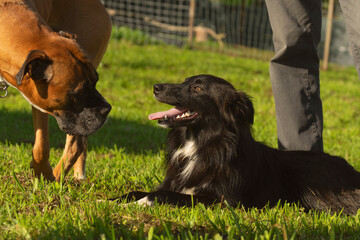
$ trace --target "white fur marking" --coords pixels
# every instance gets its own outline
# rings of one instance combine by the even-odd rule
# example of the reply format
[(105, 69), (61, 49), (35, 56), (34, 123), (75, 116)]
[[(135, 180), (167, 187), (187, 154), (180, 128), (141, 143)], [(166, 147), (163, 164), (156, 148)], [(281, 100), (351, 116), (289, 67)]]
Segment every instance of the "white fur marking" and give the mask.
[(133, 203), (139, 204), (137, 205), (148, 206), (153, 206), (154, 204), (154, 202), (149, 200), (148, 197), (145, 197)]
[(177, 160), (180, 156), (189, 158), (188, 159), (188, 162), (180, 174), (183, 179), (187, 179), (191, 174), (196, 165), (197, 157), (196, 152), (197, 154), (197, 149), (196, 144), (194, 140), (190, 139), (191, 140), (186, 141), (186, 143), (173, 154), (172, 159), (173, 160)]
[(2, 75), (0, 73), (0, 82), (4, 82), (8, 84), (9, 85), (10, 85)]
[(195, 195), (195, 187), (191, 187), (193, 188), (185, 188), (180, 192), (183, 194), (191, 195)]
[(202, 189), (204, 189), (208, 187), (209, 185), (209, 183), (207, 181), (205, 184), (204, 182), (201, 186)]
[(181, 173), (181, 176), (185, 179), (187, 179), (191, 174), (196, 165), (196, 159), (192, 160), (190, 160), (187, 165), (183, 170)]
[(197, 150), (196, 145), (194, 140), (188, 140), (185, 144), (174, 153), (172, 157), (174, 159), (178, 158), (180, 156), (191, 158), (195, 157), (196, 152)]
[(49, 112), (32, 103), (22, 92), (20, 92), (27, 101), (34, 107), (44, 113), (49, 113)]

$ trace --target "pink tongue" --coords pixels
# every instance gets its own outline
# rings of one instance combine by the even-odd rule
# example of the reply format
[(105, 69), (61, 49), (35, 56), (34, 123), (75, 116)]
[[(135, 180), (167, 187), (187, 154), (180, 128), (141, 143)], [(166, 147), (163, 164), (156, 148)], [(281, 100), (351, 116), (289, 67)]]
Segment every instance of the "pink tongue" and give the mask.
[(170, 110), (161, 112), (153, 113), (148, 116), (149, 120), (152, 120), (161, 119), (165, 117), (165, 114), (168, 117), (170, 117), (178, 115), (184, 112), (184, 109), (176, 107), (171, 109)]

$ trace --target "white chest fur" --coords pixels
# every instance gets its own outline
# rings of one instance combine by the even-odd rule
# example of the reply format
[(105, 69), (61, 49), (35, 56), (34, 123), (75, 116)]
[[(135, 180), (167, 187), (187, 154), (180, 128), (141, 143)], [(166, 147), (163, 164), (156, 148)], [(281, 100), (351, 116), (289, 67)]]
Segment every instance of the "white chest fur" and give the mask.
[(190, 176), (196, 166), (197, 156), (197, 147), (195, 141), (190, 139), (191, 140), (186, 141), (186, 143), (175, 152), (172, 157), (172, 161), (178, 161), (180, 157), (181, 158), (187, 158), (187, 162), (185, 166), (183, 168), (180, 174), (181, 178), (185, 180)]

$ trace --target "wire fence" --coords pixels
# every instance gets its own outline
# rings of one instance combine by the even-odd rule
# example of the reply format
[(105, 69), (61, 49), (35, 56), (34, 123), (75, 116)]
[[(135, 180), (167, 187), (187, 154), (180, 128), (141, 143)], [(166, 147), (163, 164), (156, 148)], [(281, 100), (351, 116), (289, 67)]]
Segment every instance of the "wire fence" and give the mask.
[[(180, 46), (190, 45), (196, 48), (201, 48), (226, 51), (231, 46), (241, 52), (247, 49), (246, 53), (254, 57), (259, 57), (259, 54), (264, 55), (256, 49), (272, 51), (273, 47), (272, 42), (272, 35), (265, 4), (263, 0), (249, 0), (245, 1), (237, 0), (230, 0), (224, 1), (214, 0), (104, 0), (104, 4), (111, 16), (114, 25), (142, 31), (152, 37), (148, 41), (156, 40), (169, 44)], [(189, 32), (194, 33), (191, 38), (189, 40)], [(194, 7), (190, 6), (192, 1), (194, 2)], [(193, 16), (190, 15), (193, 10)]]
[[(189, 46), (206, 50), (221, 51), (243, 56), (269, 60), (273, 54), (272, 32), (269, 21), (266, 5), (264, 0), (102, 0), (111, 17), (114, 25), (140, 32), (149, 37), (145, 38), (141, 38), (142, 44), (158, 42), (180, 46)], [(347, 41), (343, 35), (339, 35), (336, 46), (332, 46), (330, 61), (351, 64), (351, 58)], [(334, 29), (333, 32), (343, 32), (345, 28), (342, 19), (341, 13), (337, 12), (335, 22), (339, 22), (341, 26), (342, 30), (338, 30)], [(323, 53), (323, 43), (321, 43), (319, 52), (321, 57)], [(323, 23), (326, 22), (326, 16), (324, 16)], [(325, 27), (323, 27), (323, 35), (325, 35)], [(326, 2), (322, 5), (327, 7)]]

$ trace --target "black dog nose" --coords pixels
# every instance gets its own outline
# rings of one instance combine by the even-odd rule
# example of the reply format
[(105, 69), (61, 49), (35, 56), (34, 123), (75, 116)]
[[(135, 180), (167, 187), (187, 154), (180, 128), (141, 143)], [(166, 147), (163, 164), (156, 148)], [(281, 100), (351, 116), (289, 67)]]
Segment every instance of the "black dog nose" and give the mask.
[(110, 104), (106, 103), (105, 105), (100, 111), (101, 116), (105, 118), (109, 113), (110, 112), (112, 108)]
[(156, 84), (153, 86), (154, 90), (154, 94), (158, 94), (163, 91), (163, 85), (161, 84)]

